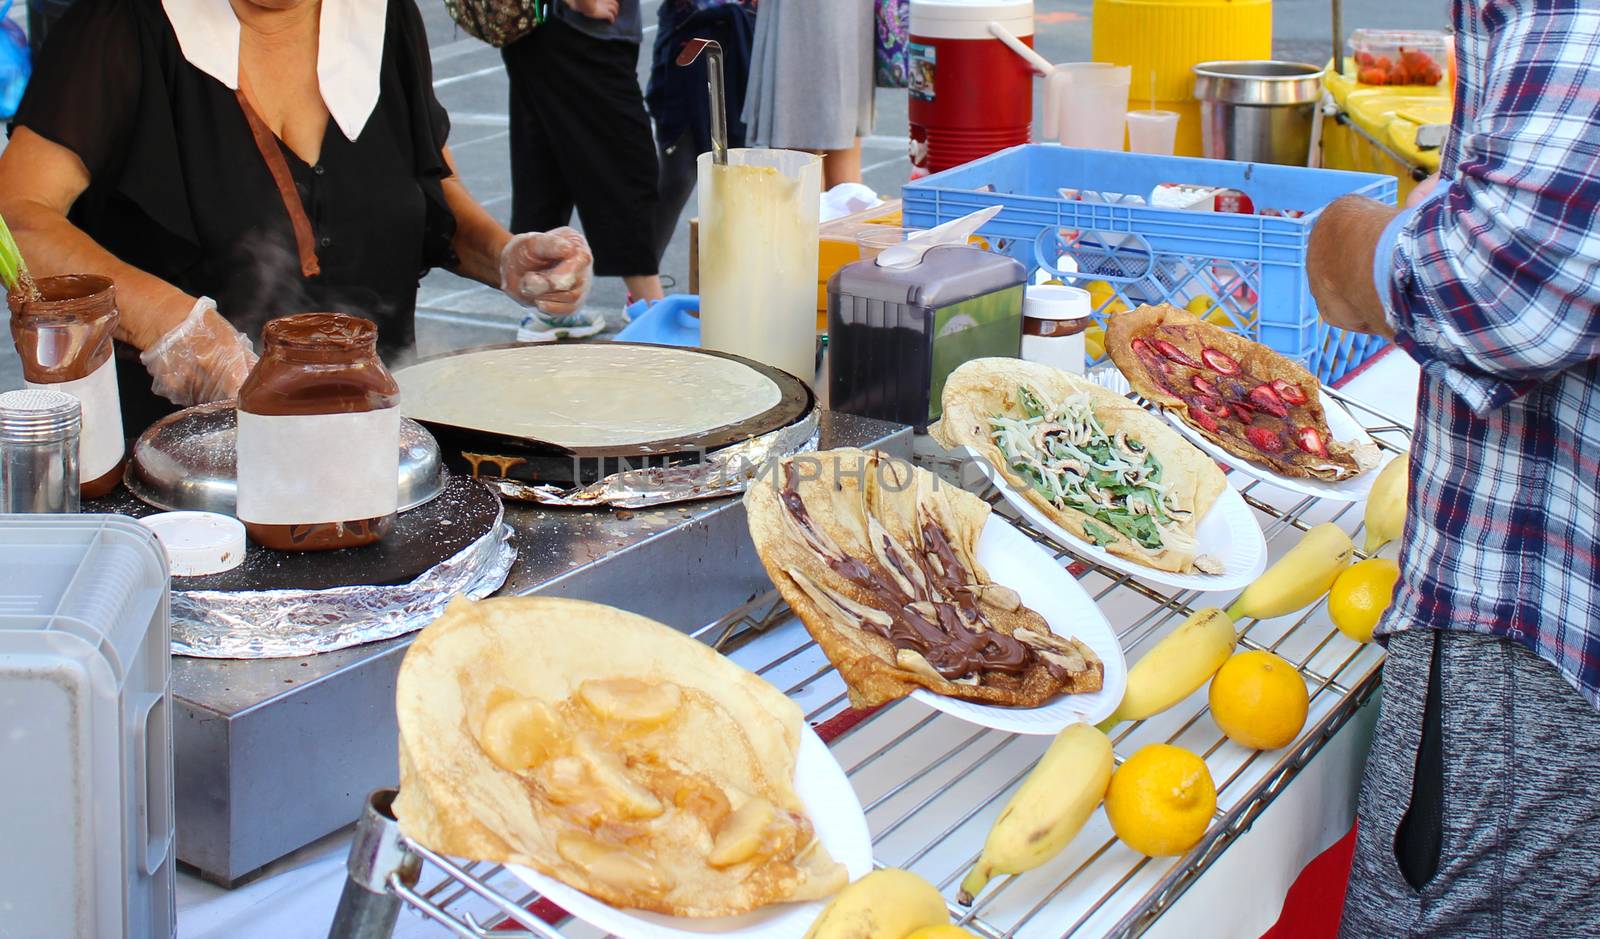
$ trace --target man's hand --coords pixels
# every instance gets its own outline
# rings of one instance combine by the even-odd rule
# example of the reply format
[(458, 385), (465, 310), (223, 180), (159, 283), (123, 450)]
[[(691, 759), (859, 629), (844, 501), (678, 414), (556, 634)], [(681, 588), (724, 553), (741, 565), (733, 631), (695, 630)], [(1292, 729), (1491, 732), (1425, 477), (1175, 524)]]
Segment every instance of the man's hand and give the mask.
[(570, 228), (564, 227), (545, 233), (527, 233), (514, 236), (503, 248), (500, 260), (501, 290), (522, 306), (534, 306), (548, 314), (566, 316), (580, 308), (593, 280), (591, 251), (583, 235)]
[(1310, 288), (1323, 320), (1338, 328), (1392, 338), (1393, 334), (1386, 322), (1384, 307), (1373, 278), (1374, 258), (1382, 231), (1400, 210), (1367, 198), (1353, 195), (1340, 198), (1325, 208), (1312, 230), (1308, 246), (1307, 271)]
[(620, 11), (620, 0), (565, 0), (568, 7), (589, 18), (614, 23)]

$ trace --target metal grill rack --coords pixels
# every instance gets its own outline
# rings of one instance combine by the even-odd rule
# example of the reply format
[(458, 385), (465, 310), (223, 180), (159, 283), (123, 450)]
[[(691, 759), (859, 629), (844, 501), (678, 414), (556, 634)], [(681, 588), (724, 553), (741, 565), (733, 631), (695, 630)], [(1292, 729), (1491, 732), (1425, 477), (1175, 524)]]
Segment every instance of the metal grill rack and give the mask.
[[(1274, 752), (1251, 751), (1227, 740), (1209, 717), (1205, 688), (1165, 713), (1111, 732), (1118, 761), (1150, 742), (1182, 744), (1205, 759), (1219, 791), (1215, 820), (1201, 842), (1182, 858), (1147, 859), (1117, 841), (1099, 810), (1060, 857), (1033, 872), (999, 879), (969, 909), (948, 901), (954, 920), (989, 939), (1141, 934), (1180, 897), (1256, 819), (1376, 690), (1381, 651), (1349, 640), (1330, 626), (1323, 601), (1294, 616), (1242, 624), (1241, 648), (1271, 650), (1297, 665), (1307, 684), (1311, 707), (1304, 730), (1292, 745)], [(977, 858), (988, 828), (1051, 739), (1044, 736), (1020, 736), (967, 724), (905, 698), (868, 714), (850, 709), (842, 680), (774, 591), (694, 633), (796, 699), (844, 768), (862, 801), (873, 837), (875, 865), (913, 869), (953, 898), (956, 886)], [(351, 855), (351, 882), (334, 928), (339, 936), (387, 939), (395, 914), (360, 916), (344, 908), (352, 902), (394, 906), (396, 897), (461, 939), (530, 936), (546, 939), (589, 939), (603, 934), (561, 913), (497, 864), (460, 862), (404, 840), (382, 803), (368, 808)], [(999, 502), (996, 510), (1068, 566), (1118, 629), (1129, 663), (1193, 612), (1203, 594), (1191, 591), (1164, 592), (1127, 575), (1077, 561)], [(1235, 476), (1246, 501), (1259, 516), (1273, 554), (1279, 554), (1314, 524), (1332, 520), (1353, 532), (1360, 527), (1362, 505), (1291, 496), (1267, 484)], [(1407, 448), (1410, 428), (1379, 411), (1330, 390), (1388, 451)], [(1226, 606), (1232, 595), (1212, 595), (1207, 605)]]

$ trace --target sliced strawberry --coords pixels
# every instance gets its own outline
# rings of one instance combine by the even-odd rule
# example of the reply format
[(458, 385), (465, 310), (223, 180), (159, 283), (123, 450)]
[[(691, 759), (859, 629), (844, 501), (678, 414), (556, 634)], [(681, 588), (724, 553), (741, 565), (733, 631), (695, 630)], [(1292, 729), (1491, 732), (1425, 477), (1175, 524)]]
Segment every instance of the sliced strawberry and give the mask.
[(1208, 431), (1215, 433), (1219, 431), (1220, 426), (1220, 422), (1215, 418), (1197, 408), (1191, 408), (1190, 413), (1195, 422)]
[(1249, 405), (1241, 403), (1235, 403), (1232, 407), (1238, 419), (1245, 425), (1249, 425), (1255, 417), (1255, 411)]
[(1220, 373), (1227, 375), (1237, 375), (1240, 371), (1240, 365), (1235, 359), (1215, 349), (1206, 348), (1201, 351), (1201, 357), (1208, 366)]
[(1309, 427), (1302, 427), (1296, 431), (1296, 442), (1301, 449), (1308, 453), (1324, 457), (1328, 456), (1326, 446), (1321, 434), (1316, 429)]
[(1150, 355), (1152, 351), (1148, 343), (1142, 339), (1133, 339), (1130, 345), (1133, 352), (1138, 355), (1143, 356)]
[(1204, 395), (1212, 396), (1216, 396), (1216, 389), (1214, 385), (1203, 377), (1199, 375), (1196, 375), (1191, 378), (1191, 383), (1194, 389)]
[(1170, 341), (1157, 339), (1154, 343), (1155, 347), (1167, 358), (1181, 365), (1193, 368), (1200, 368), (1202, 364)]
[(1292, 406), (1298, 406), (1306, 404), (1308, 399), (1307, 394), (1298, 384), (1282, 379), (1271, 381), (1271, 386), (1277, 393), (1283, 401)]
[(1248, 396), (1251, 403), (1257, 408), (1280, 418), (1287, 417), (1288, 411), (1282, 400), (1274, 389), (1267, 385), (1260, 385), (1250, 391)]
[(1201, 411), (1218, 420), (1227, 419), (1230, 414), (1229, 409), (1226, 404), (1213, 397), (1205, 396), (1197, 396), (1191, 400), (1192, 409)]
[(1266, 453), (1278, 453), (1284, 449), (1284, 443), (1280, 434), (1264, 427), (1249, 427), (1244, 431), (1249, 442), (1259, 450)]

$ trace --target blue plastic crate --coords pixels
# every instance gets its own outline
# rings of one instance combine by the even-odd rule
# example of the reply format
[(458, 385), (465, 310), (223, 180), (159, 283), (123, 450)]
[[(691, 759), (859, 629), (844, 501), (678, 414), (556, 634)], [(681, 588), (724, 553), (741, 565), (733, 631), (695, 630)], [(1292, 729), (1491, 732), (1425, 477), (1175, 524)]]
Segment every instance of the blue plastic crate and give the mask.
[[(1398, 190), (1394, 177), (1355, 172), (1079, 149), (1027, 144), (908, 184), (903, 190), (904, 218), (908, 227), (930, 227), (999, 203), (1005, 209), (981, 231), (995, 249), (1055, 274), (1058, 257), (1069, 253), (1080, 269), (1068, 282), (1096, 285), (1098, 323), (1121, 308), (1163, 302), (1196, 308), (1211, 320), (1296, 359), (1325, 382), (1332, 384), (1382, 348), (1384, 340), (1328, 327), (1320, 322), (1304, 273), (1309, 232), (1322, 208), (1340, 196), (1355, 193), (1393, 204)], [(1239, 191), (1253, 202), (1255, 215), (1152, 207), (1146, 200), (1162, 184), (1189, 184)]]

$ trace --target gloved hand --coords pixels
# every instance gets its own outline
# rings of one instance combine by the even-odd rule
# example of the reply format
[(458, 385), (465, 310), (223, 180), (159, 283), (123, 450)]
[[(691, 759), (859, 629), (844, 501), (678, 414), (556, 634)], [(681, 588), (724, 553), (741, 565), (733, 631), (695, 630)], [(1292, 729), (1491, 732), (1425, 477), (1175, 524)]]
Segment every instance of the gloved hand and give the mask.
[(235, 329), (217, 312), (216, 303), (209, 298), (201, 297), (184, 320), (141, 354), (140, 359), (152, 376), (153, 391), (174, 403), (184, 407), (235, 398), (257, 359), (249, 339)]
[(500, 259), (501, 290), (522, 306), (535, 306), (542, 312), (558, 316), (570, 315), (581, 306), (593, 280), (593, 259), (589, 246), (581, 234), (566, 226), (546, 233), (525, 233), (514, 236), (503, 249)]

